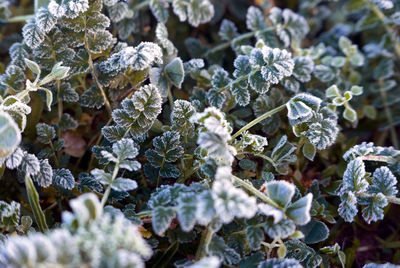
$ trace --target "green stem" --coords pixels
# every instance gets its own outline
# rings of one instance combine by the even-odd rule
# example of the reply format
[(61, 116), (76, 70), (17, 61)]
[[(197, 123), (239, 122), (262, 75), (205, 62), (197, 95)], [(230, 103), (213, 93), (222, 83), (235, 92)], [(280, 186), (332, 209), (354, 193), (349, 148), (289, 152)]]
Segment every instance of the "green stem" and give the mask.
[(246, 39), (254, 37), (256, 34), (257, 33), (263, 33), (274, 30), (274, 27), (268, 27), (264, 29), (259, 31), (254, 31), (242, 34), (234, 38), (230, 41), (225, 42), (210, 49), (203, 55), (202, 54), (203, 58), (205, 56), (206, 57), (213, 53), (217, 52), (221, 50), (225, 50), (226, 48), (230, 47), (235, 43), (243, 40)]
[(113, 171), (112, 178), (110, 183), (107, 187), (106, 191), (105, 191), (101, 201), (101, 203), (102, 206), (103, 208), (108, 199), (109, 195), (111, 191), (111, 185), (116, 178), (119, 170), (119, 163), (116, 163)]
[(281, 209), (283, 209), (281, 207), (266, 195), (258, 190), (253, 186), (239, 178), (233, 175), (232, 178), (233, 178), (235, 183), (239, 184), (240, 186), (248, 191), (252, 194), (260, 199), (266, 203), (276, 208)]
[(45, 232), (48, 228), (44, 214), (40, 206), (39, 201), (39, 196), (30, 177), (26, 175), (25, 180), (25, 184), (29, 203), (32, 209), (33, 214), (36, 222), (41, 232)]
[(36, 16), (33, 14), (28, 14), (30, 15), (25, 15), (15, 16), (11, 18), (10, 17), (7, 21), (7, 23), (14, 23), (25, 22), (30, 19), (32, 19)]
[(50, 141), (50, 148), (51, 148), (53, 153), (51, 154), (53, 155), (56, 167), (58, 168), (60, 167), (59, 163), (55, 150), (54, 146), (52, 141)]
[[(87, 33), (85, 28), (84, 42), (85, 48), (88, 54), (89, 59), (88, 60), (89, 65), (91, 72), (93, 78), (97, 87), (98, 87), (101, 93), (104, 100), (105, 104), (107, 110), (110, 115), (112, 114), (112, 109), (105, 92), (100, 82), (99, 82), (93, 62), (89, 47), (87, 37)], [(85, 23), (86, 25), (86, 20)]]
[(211, 242), (214, 232), (210, 226), (206, 226), (208, 227), (203, 231), (199, 246), (196, 253), (195, 260), (197, 261), (206, 256), (208, 251), (208, 247)]
[[(393, 196), (385, 196), (388, 201), (389, 202), (393, 204), (400, 205), (400, 198)], [(363, 193), (356, 193), (356, 196), (359, 196), (368, 198), (372, 198), (373, 196), (369, 194)]]
[(171, 87), (169, 84), (167, 87), (167, 92), (170, 105), (171, 111), (174, 107), (174, 102), (172, 92)]
[(134, 11), (138, 11), (149, 7), (150, 1), (151, 0), (146, 0), (134, 6), (133, 9)]
[(244, 132), (260, 122), (278, 112), (282, 110), (286, 107), (286, 103), (273, 109), (269, 111), (258, 117), (243, 127), (232, 136), (232, 139), (234, 139)]

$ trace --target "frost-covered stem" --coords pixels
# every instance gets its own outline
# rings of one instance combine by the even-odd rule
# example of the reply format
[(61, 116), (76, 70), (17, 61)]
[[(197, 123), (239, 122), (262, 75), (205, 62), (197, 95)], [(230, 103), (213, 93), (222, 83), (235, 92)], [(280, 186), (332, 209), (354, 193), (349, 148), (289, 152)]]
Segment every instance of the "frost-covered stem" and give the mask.
[(391, 40), (394, 47), (395, 52), (398, 58), (399, 57), (400, 59), (400, 45), (397, 40), (396, 34), (393, 28), (388, 26), (385, 22), (386, 19), (384, 14), (376, 5), (369, 1), (365, 1), (370, 7), (373, 13), (378, 17), (389, 36)]
[(172, 92), (171, 87), (169, 84), (167, 87), (167, 92), (170, 105), (171, 111), (174, 107), (174, 102)]
[(210, 224), (202, 233), (201, 239), (196, 253), (195, 260), (197, 261), (206, 256), (208, 249), (208, 247), (211, 242), (214, 232), (210, 226)]
[(152, 211), (143, 211), (136, 214), (136, 216), (140, 218), (144, 218), (151, 217), (152, 213)]
[[(56, 81), (57, 91), (57, 100), (58, 118), (58, 122), (60, 122), (62, 117), (63, 109), (63, 104), (61, 99), (60, 98), (60, 93), (61, 89), (60, 84), (60, 80), (58, 80)], [(61, 138), (61, 130), (62, 129), (58, 128), (58, 133), (57, 133), (59, 138)]]
[(243, 127), (232, 136), (232, 139), (234, 139), (244, 132), (265, 119), (282, 110), (286, 107), (286, 103), (273, 109), (269, 111), (258, 117)]
[(393, 119), (392, 114), (387, 102), (387, 96), (385, 91), (384, 91), (381, 86), (379, 89), (383, 104), (386, 117), (388, 121), (391, 139), (393, 146), (397, 149), (399, 148), (398, 141), (398, 139), (395, 128), (393, 124)]
[(231, 86), (231, 85), (239, 82), (243, 80), (247, 80), (249, 76), (253, 75), (259, 70), (257, 69), (256, 69), (252, 71), (248, 74), (240, 77), (234, 80), (233, 80), (225, 86), (219, 89), (218, 92), (221, 93), (226, 90), (228, 90)]
[(87, 33), (85, 29), (84, 43), (85, 41), (85, 48), (88, 54), (89, 59), (88, 61), (92, 76), (94, 80), (96, 85), (99, 89), (101, 93), (104, 100), (105, 104), (107, 110), (110, 115), (112, 114), (112, 109), (105, 92), (102, 86), (98, 80), (98, 79), (91, 55), (87, 39)]
[(109, 195), (111, 191), (111, 185), (116, 178), (119, 170), (119, 163), (120, 162), (116, 163), (113, 171), (112, 178), (110, 183), (107, 187), (106, 191), (105, 191), (103, 196), (101, 202), (103, 208), (108, 199)]
[[(388, 202), (392, 203), (393, 204), (400, 205), (400, 198), (393, 196), (385, 196)], [(365, 193), (356, 193), (356, 196), (369, 198), (374, 196), (371, 195), (366, 193)]]
[(240, 186), (244, 188), (252, 194), (260, 199), (266, 203), (276, 208), (281, 209), (281, 207), (277, 204), (265, 194), (258, 190), (253, 186), (239, 178), (233, 175), (232, 177), (235, 183), (239, 184)]
[(268, 27), (264, 29), (259, 31), (254, 31), (242, 34), (234, 38), (230, 41), (225, 42), (210, 49), (206, 52), (204, 56), (207, 56), (211, 54), (225, 49), (229, 47), (233, 44), (242, 40), (254, 37), (257, 32), (259, 33), (263, 33), (274, 30), (274, 27)]
[(8, 23), (14, 23), (25, 22), (29, 20), (29, 19), (33, 19), (35, 16), (34, 14), (30, 14), (28, 15), (22, 15), (13, 17), (8, 19), (7, 22)]

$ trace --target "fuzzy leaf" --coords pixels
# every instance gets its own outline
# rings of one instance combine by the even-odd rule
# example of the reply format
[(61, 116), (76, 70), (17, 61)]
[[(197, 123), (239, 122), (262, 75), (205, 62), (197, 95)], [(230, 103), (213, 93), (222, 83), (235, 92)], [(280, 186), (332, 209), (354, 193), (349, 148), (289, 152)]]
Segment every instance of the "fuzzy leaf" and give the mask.
[(152, 223), (153, 229), (156, 234), (161, 235), (167, 230), (171, 223), (171, 222), (175, 216), (175, 210), (172, 208), (158, 206), (152, 209)]
[(349, 162), (343, 176), (343, 190), (348, 191), (359, 192), (365, 192), (369, 184), (368, 183), (365, 178), (366, 173), (365, 169), (365, 165), (361, 159), (357, 158)]
[(264, 22), (264, 17), (260, 9), (254, 6), (252, 6), (248, 8), (246, 16), (246, 25), (249, 30), (254, 31), (261, 30), (265, 28), (266, 26)]
[(303, 267), (297, 260), (293, 259), (287, 259), (285, 258), (281, 259), (275, 258), (271, 258), (273, 259), (267, 259), (269, 260), (259, 263), (260, 264), (256, 267), (259, 268), (301, 268)]
[(220, 27), (218, 34), (222, 41), (229, 41), (231, 40), (238, 35), (238, 31), (235, 25), (232, 21), (225, 19), (224, 19), (221, 24)]
[(377, 193), (371, 197), (365, 198), (360, 198), (360, 204), (366, 205), (362, 210), (362, 214), (363, 218), (367, 221), (368, 224), (374, 221), (382, 220), (384, 218), (383, 209), (385, 207), (389, 204), (385, 196), (381, 193)]
[(111, 184), (111, 188), (116, 191), (120, 191), (125, 192), (133, 190), (137, 188), (138, 186), (136, 182), (136, 181), (130, 179), (120, 178), (116, 178)]
[(32, 176), (32, 178), (39, 186), (43, 187), (47, 187), (51, 185), (52, 184), (53, 176), (53, 171), (51, 166), (48, 161), (48, 159), (43, 159), (45, 160), (40, 160), (40, 170), (37, 174)]
[(397, 180), (396, 178), (388, 168), (384, 166), (379, 168), (374, 171), (372, 180), (372, 184), (368, 188), (368, 192), (373, 193), (381, 193), (385, 195), (386, 196), (395, 196), (399, 192), (396, 188), (397, 184)]
[(54, 185), (60, 187), (64, 189), (71, 190), (73, 189), (75, 184), (75, 180), (70, 170), (66, 169), (62, 168), (64, 169), (60, 169), (54, 170), (53, 175), (53, 181)]
[(196, 221), (197, 207), (197, 199), (195, 194), (193, 193), (184, 193), (179, 196), (179, 197), (177, 201), (178, 205), (177, 215), (182, 229), (184, 232), (188, 232), (192, 230), (194, 226)]
[(4, 112), (0, 112), (0, 156), (1, 158), (5, 158), (11, 154), (16, 148), (19, 144), (21, 140), (21, 136), (20, 131), (18, 127), (14, 121), (8, 114)]
[(182, 83), (184, 79), (184, 72), (183, 63), (182, 61), (178, 56), (166, 65), (164, 71), (166, 76), (171, 84), (178, 88), (181, 88)]
[(340, 195), (341, 202), (338, 209), (339, 215), (347, 222), (352, 222), (358, 211), (357, 206), (357, 199), (353, 192), (348, 192)]
[(84, 107), (94, 108), (99, 109), (104, 105), (105, 101), (99, 88), (95, 86), (91, 86), (91, 87), (84, 91), (82, 95), (80, 97), (80, 104)]
[(39, 46), (43, 41), (45, 37), (45, 35), (40, 28), (35, 22), (36, 21), (30, 20), (23, 28), (23, 32), (22, 32), (24, 39), (25, 43), (31, 48), (35, 48)]

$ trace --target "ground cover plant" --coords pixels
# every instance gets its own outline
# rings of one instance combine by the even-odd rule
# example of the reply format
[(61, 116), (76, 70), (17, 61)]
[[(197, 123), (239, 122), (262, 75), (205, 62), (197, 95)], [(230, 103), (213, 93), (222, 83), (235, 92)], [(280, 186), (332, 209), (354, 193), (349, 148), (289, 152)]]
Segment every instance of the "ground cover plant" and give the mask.
[(400, 122), (399, 62), (400, 58), (400, 2), (388, 0), (288, 1), (253, 0), (49, 0), (0, 0), (0, 267), (188, 267), (195, 268), (242, 267), (400, 267), (400, 199), (397, 179), (400, 175), (399, 126)]

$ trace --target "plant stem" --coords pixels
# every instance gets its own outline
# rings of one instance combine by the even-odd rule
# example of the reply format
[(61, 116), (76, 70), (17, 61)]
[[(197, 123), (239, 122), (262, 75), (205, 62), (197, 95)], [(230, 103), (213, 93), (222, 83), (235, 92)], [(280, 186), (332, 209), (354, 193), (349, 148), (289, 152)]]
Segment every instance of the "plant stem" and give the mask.
[(282, 110), (286, 107), (286, 103), (273, 109), (269, 111), (258, 117), (243, 127), (232, 136), (232, 139), (234, 139), (244, 132), (265, 119)]
[(107, 187), (106, 191), (105, 191), (103, 196), (101, 200), (101, 204), (103, 208), (108, 199), (109, 195), (111, 191), (111, 185), (116, 178), (119, 170), (119, 163), (120, 162), (116, 163), (113, 171), (112, 178), (110, 183)]
[(85, 29), (84, 41), (85, 45), (85, 48), (88, 54), (89, 59), (88, 61), (92, 76), (94, 80), (96, 85), (99, 89), (101, 93), (104, 100), (105, 104), (107, 110), (110, 115), (112, 114), (112, 109), (105, 92), (102, 86), (98, 80), (97, 73), (96, 75), (96, 70), (94, 66), (88, 43), (87, 38), (87, 33)]
[(25, 15), (15, 16), (11, 18), (10, 17), (7, 21), (7, 23), (12, 23), (25, 22), (30, 19), (32, 19), (36, 16), (33, 14), (28, 14), (30, 15)]
[(260, 199), (266, 203), (276, 208), (281, 209), (281, 207), (277, 204), (265, 194), (258, 190), (253, 186), (239, 178), (233, 175), (232, 178), (233, 178), (235, 183), (239, 184), (242, 188), (244, 188), (252, 194)]
[(274, 27), (268, 27), (264, 29), (259, 31), (255, 31), (249, 32), (239, 35), (231, 40), (220, 44), (208, 50), (202, 57), (206, 57), (211, 54), (227, 48), (231, 46), (237, 42), (242, 41), (242, 40), (254, 37), (256, 34), (257, 33), (263, 33), (274, 30)]
[(54, 146), (52, 141), (50, 141), (50, 148), (51, 148), (53, 153), (51, 154), (53, 155), (56, 167), (58, 168), (60, 167), (59, 163), (55, 150)]
[(167, 92), (170, 105), (170, 106), (171, 112), (174, 107), (174, 102), (172, 92), (171, 87), (169, 84), (167, 87)]
[(149, 4), (150, 4), (150, 0), (146, 0), (134, 6), (133, 9), (134, 11), (138, 11), (143, 9), (148, 8)]
[(202, 234), (199, 246), (196, 253), (195, 260), (197, 261), (201, 259), (203, 257), (207, 255), (208, 247), (211, 242), (214, 232), (210, 226), (209, 224), (206, 229), (202, 232)]
[(389, 36), (391, 40), (394, 47), (394, 50), (398, 58), (399, 57), (400, 59), (400, 45), (397, 40), (396, 33), (393, 28), (388, 26), (385, 22), (385, 18), (386, 19), (384, 14), (376, 5), (369, 1), (365, 1), (366, 4), (369, 5), (373, 13), (378, 17)]

